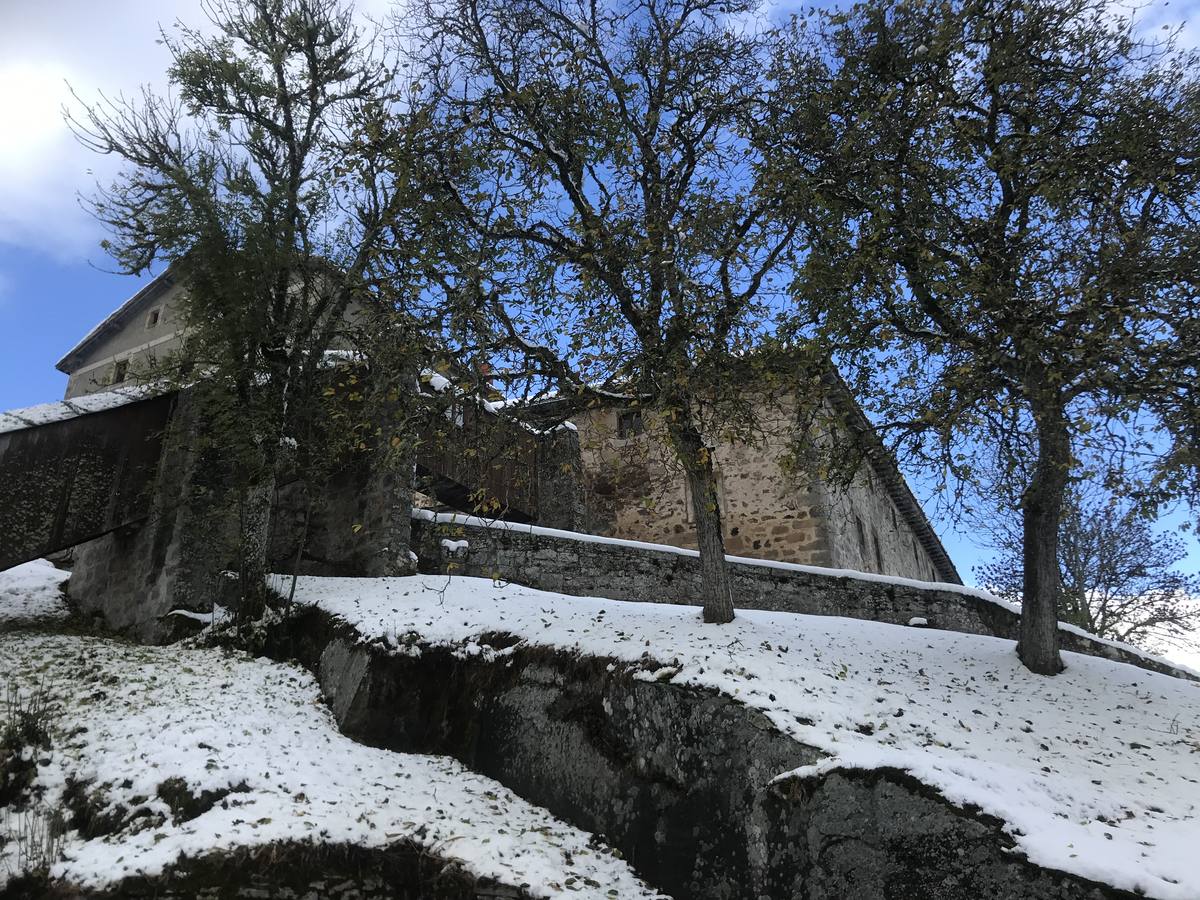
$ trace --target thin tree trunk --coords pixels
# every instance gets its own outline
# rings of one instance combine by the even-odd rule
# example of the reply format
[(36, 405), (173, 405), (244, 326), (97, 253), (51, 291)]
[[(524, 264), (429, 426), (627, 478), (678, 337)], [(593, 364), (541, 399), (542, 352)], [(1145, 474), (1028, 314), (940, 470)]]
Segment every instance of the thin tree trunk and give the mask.
[(273, 470), (262, 481), (240, 487), (238, 499), (238, 530), (239, 586), (242, 620), (248, 621), (260, 618), (266, 606), (267, 548), (270, 534), (271, 511), (275, 494), (275, 478)]
[(1062, 406), (1055, 404), (1037, 412), (1038, 457), (1034, 475), (1023, 496), (1023, 592), (1018, 654), (1026, 667), (1037, 674), (1052, 675), (1062, 671), (1058, 625), (1058, 600), (1060, 581), (1058, 558), (1059, 529), (1070, 462), (1070, 442)]
[(702, 436), (691, 421), (687, 420), (671, 426), (672, 438), (678, 456), (684, 467), (691, 495), (700, 559), (704, 621), (712, 623), (728, 623), (734, 619), (730, 579), (725, 557), (719, 500), (711, 450), (705, 444)]

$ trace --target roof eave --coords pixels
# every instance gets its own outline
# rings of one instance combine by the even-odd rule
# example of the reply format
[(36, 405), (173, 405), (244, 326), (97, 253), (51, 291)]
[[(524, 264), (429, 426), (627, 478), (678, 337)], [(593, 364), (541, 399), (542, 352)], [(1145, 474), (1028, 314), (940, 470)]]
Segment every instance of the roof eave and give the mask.
[(68, 375), (76, 368), (81, 356), (98, 340), (122, 321), (126, 314), (150, 293), (156, 290), (170, 286), (173, 282), (171, 276), (173, 266), (169, 265), (163, 272), (156, 276), (93, 328), (54, 365), (57, 370)]

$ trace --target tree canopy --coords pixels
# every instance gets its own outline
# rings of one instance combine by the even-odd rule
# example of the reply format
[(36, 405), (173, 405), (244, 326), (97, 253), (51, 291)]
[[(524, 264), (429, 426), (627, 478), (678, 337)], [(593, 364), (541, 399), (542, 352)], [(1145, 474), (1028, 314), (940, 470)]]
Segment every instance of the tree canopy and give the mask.
[(1099, 0), (919, 0), (862, 5), (833, 17), (829, 37), (836, 76), (830, 89), (840, 157), (839, 191), (853, 222), (841, 267), (830, 265), (812, 287), (849, 304), (839, 320), (859, 391), (880, 415), (894, 442), (916, 452), (913, 457), (966, 484), (994, 479), (1016, 482), (1024, 519), (1024, 606), (1019, 652), (1030, 669), (1049, 674), (1062, 668), (1057, 646), (1057, 536), (1063, 495), (1081, 474), (1084, 451), (1102, 456), (1109, 477), (1138, 485), (1149, 502), (1166, 498), (1151, 470), (1172, 440), (1188, 448), (1195, 417), (1194, 385), (1200, 348), (1187, 338), (1197, 322), (1200, 101), (1196, 57), (1141, 38), (1136, 25)]
[[(451, 294), (516, 362), (498, 377), (541, 377), (567, 399), (648, 409), (661, 424), (690, 485), (705, 580), (705, 618), (726, 622), (732, 615), (711, 446), (720, 435), (753, 419), (746, 379), (761, 376), (771, 356), (766, 352), (794, 263), (807, 247), (807, 231), (823, 214), (810, 182), (794, 165), (804, 144), (794, 145), (786, 186), (779, 179), (771, 70), (782, 32), (737, 24), (755, 8), (748, 2), (629, 0), (601, 4), (553, 0), (456, 0), (424, 6), (421, 78), (431, 138), (425, 143), (429, 194), (478, 249), (457, 272)], [(792, 58), (819, 68), (818, 56), (797, 51)]]

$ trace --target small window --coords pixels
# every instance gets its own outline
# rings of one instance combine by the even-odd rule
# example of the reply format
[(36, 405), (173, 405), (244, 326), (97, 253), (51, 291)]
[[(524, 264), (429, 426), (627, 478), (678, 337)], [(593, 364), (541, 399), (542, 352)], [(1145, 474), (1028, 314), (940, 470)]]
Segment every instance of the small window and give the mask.
[(161, 319), (161, 307), (157, 307), (150, 310), (147, 317), (146, 326), (147, 329), (153, 328), (157, 326)]
[(128, 360), (115, 361), (113, 368), (111, 378), (111, 384), (117, 384), (125, 381), (128, 374)]
[(645, 431), (641, 410), (628, 410), (618, 414), (618, 437), (621, 439), (627, 439), (637, 435)]

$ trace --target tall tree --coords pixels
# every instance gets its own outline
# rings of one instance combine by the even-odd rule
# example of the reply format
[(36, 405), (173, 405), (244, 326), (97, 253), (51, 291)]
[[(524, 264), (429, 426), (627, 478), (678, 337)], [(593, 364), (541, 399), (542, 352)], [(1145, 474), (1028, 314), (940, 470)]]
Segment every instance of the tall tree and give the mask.
[[(1176, 569), (1187, 550), (1178, 536), (1157, 531), (1136, 504), (1108, 496), (1102, 491), (1073, 488), (1067, 494), (1059, 530), (1058, 563), (1059, 618), (1102, 637), (1127, 642), (1155, 650), (1186, 639), (1200, 623), (1200, 580)], [(1020, 603), (1022, 588), (1022, 537), (1019, 519), (1012, 516), (992, 516), (978, 523), (987, 533), (998, 556), (975, 571), (982, 583), (1006, 598)]]
[(238, 548), (244, 592), (260, 582), (264, 534), (280, 450), (315, 434), (312, 418), (319, 414), (319, 376), (327, 350), (347, 340), (346, 311), (371, 304), (363, 282), (391, 216), (403, 199), (374, 164), (374, 142), (392, 91), (392, 72), (338, 0), (204, 0), (212, 33), (183, 26), (162, 36), (172, 60), (168, 75), (174, 92), (162, 97), (145, 88), (138, 98), (101, 99), (72, 121), (78, 139), (96, 152), (116, 155), (127, 164), (115, 183), (90, 198), (90, 206), (112, 235), (105, 245), (123, 270), (134, 274), (167, 262), (187, 285), (183, 311), (187, 332), (186, 361), (204, 427), (199, 437), (220, 460), (219, 469), (235, 497), (241, 527)]
[[(524, 359), (518, 368), (553, 382), (563, 398), (636, 407), (660, 424), (690, 487), (703, 575), (705, 620), (724, 623), (733, 616), (712, 450), (716, 438), (753, 420), (749, 389), (767, 354), (757, 353), (773, 327), (773, 308), (790, 278), (790, 264), (804, 249), (806, 216), (816, 215), (807, 180), (794, 172), (786, 193), (773, 172), (778, 149), (769, 132), (772, 84), (767, 75), (779, 33), (745, 24), (755, 10), (750, 0), (453, 0), (425, 5), (423, 51), (424, 111), (435, 131), (426, 144), (429, 194), (439, 198), (438, 211), (474, 240), (475, 255), (460, 259), (451, 291), (478, 321)], [(813, 54), (795, 55), (812, 68), (819, 64)]]
[(817, 288), (852, 298), (858, 318), (844, 317), (850, 346), (860, 347), (856, 380), (899, 443), (915, 448), (921, 460), (967, 483), (990, 475), (1019, 480), (1023, 530), (1023, 611), (1018, 652), (1030, 670), (1049, 675), (1061, 670), (1057, 626), (1059, 524), (1065, 491), (1079, 473), (1078, 451), (1121, 449), (1124, 459), (1161, 459), (1165, 427), (1181, 435), (1196, 420), (1194, 391), (1200, 345), (1186, 340), (1200, 312), (1197, 214), (1200, 210), (1200, 93), (1196, 57), (1145, 40), (1103, 0), (917, 0), (862, 5), (832, 21), (834, 119), (840, 128), (842, 198), (856, 211), (855, 250), (840, 269), (829, 266)]

